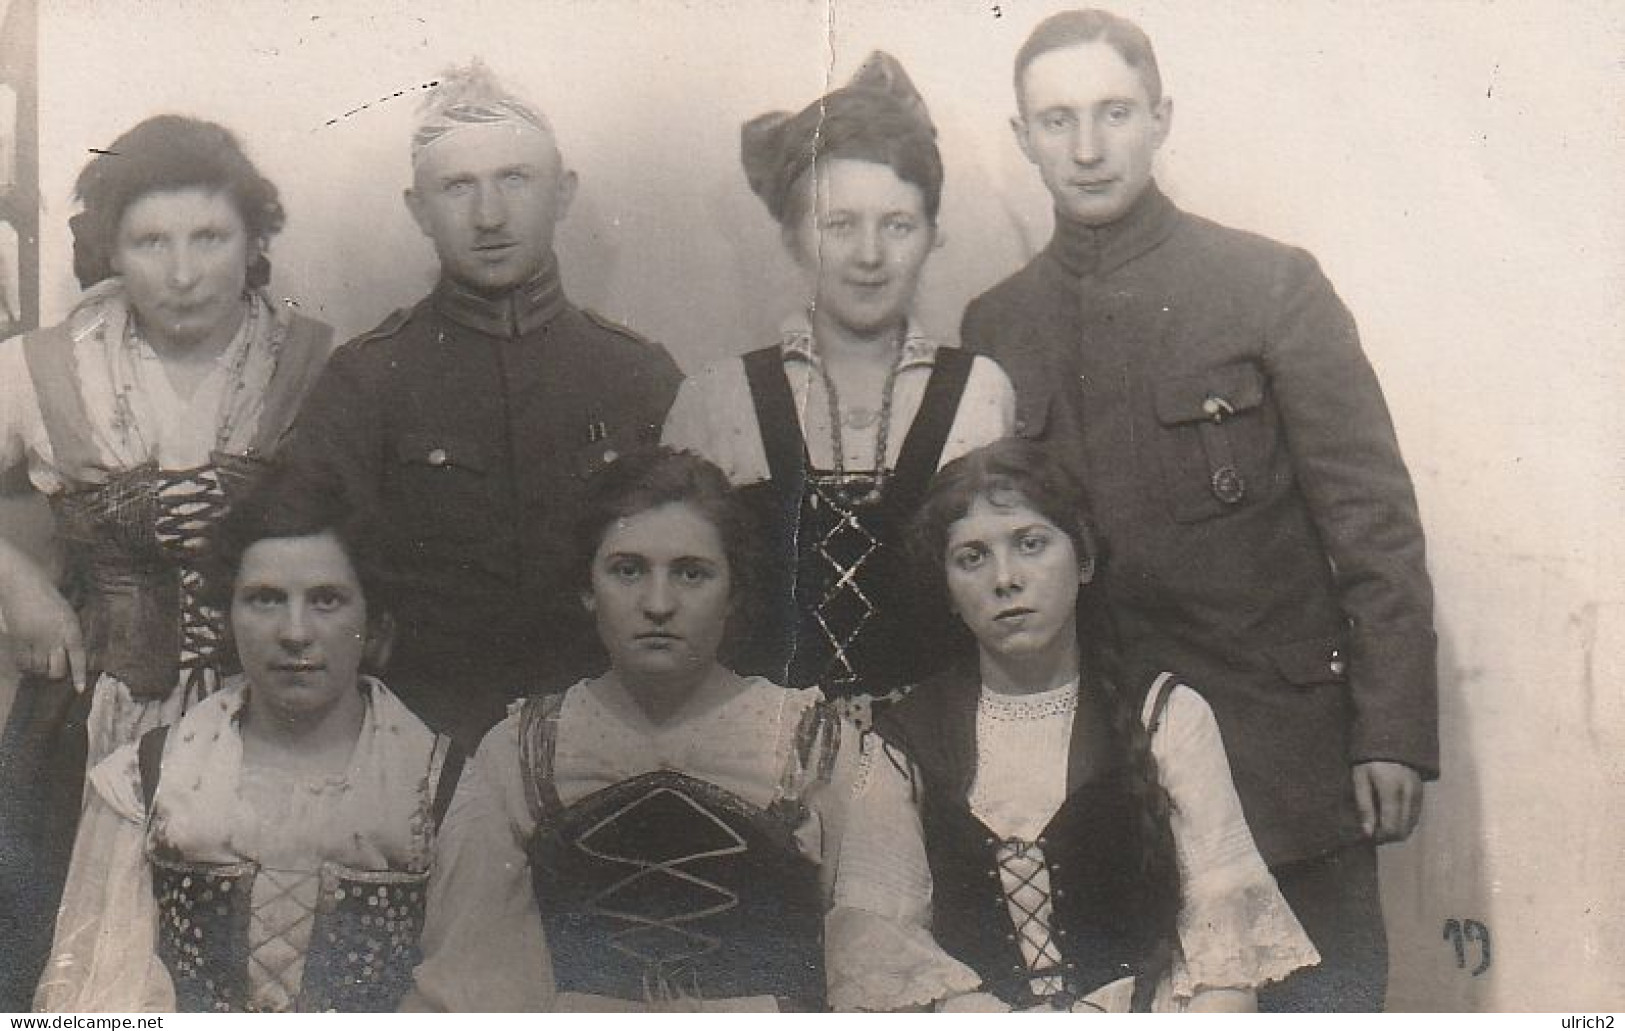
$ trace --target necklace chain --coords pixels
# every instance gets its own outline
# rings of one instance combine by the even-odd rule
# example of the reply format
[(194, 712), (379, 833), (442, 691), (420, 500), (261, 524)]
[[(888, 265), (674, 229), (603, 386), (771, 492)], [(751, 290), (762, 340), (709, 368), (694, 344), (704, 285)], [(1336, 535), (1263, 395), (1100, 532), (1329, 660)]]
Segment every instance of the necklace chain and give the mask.
[[(886, 463), (887, 459), (895, 383), (903, 361), (905, 330), (900, 329), (895, 342), (896, 354), (883, 385), (876, 435), (873, 481), (870, 489), (852, 499), (860, 503), (872, 503), (881, 497), (888, 474)], [(817, 364), (824, 383), (829, 414), (832, 456), (837, 479), (844, 479), (846, 474), (845, 452), (842, 428), (843, 422), (838, 390), (825, 361), (819, 354)]]
[[(225, 452), (236, 427), (238, 413), (235, 402), (246, 386), (243, 375), (253, 344), (259, 333), (258, 322), (261, 317), (260, 305), (248, 298), (243, 321), (221, 354), (213, 358), (213, 364), (227, 368), (226, 379), (217, 406), (215, 425), (215, 452)], [(139, 433), (139, 427), (127, 391), (131, 388), (127, 386), (118, 389), (115, 403), (119, 409), (120, 421)], [(131, 344), (144, 345), (151, 349), (132, 312), (125, 325), (126, 340)]]

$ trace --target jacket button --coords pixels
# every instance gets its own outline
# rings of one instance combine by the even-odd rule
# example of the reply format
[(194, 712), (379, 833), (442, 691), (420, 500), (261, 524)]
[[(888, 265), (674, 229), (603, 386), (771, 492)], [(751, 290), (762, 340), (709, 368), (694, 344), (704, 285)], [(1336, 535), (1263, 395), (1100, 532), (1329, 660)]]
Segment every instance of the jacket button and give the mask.
[(1052, 894), (1055, 899), (1060, 899), (1065, 897), (1065, 893), (1063, 889), (1057, 888), (1053, 890)]
[(1235, 408), (1227, 399), (1217, 396), (1209, 396), (1202, 403), (1203, 413), (1215, 422), (1220, 422), (1225, 418), (1235, 413)]
[(1331, 673), (1335, 675), (1341, 675), (1346, 671), (1347, 665), (1340, 651), (1334, 649), (1331, 653), (1330, 660), (1328, 666)]
[(603, 453), (603, 460), (605, 464), (612, 463), (618, 459), (619, 455), (614, 449), (606, 449)]
[(445, 449), (437, 447), (430, 451), (427, 456), (428, 464), (435, 467), (443, 467), (448, 463), (449, 457)]

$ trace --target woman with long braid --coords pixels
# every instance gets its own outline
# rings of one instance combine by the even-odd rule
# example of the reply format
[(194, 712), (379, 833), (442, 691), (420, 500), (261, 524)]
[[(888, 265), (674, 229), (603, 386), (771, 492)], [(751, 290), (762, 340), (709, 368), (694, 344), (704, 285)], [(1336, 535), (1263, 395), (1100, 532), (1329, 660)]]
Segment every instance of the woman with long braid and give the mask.
[[(1144, 685), (1121, 676), (1109, 623), (1092, 587), (1100, 555), (1079, 485), (1033, 445), (1006, 439), (945, 465), (932, 484), (913, 527), (920, 565), (976, 642), (975, 661), (929, 680), (881, 716), (860, 768), (827, 937), (831, 1001), (837, 1008), (892, 1009), (900, 1007), (1251, 1010), (1255, 988), (1319, 959), (1259, 857), (1240, 810), (1216, 724), (1202, 697), (1166, 672)], [(937, 949), (915, 948), (920, 925), (930, 926)]]

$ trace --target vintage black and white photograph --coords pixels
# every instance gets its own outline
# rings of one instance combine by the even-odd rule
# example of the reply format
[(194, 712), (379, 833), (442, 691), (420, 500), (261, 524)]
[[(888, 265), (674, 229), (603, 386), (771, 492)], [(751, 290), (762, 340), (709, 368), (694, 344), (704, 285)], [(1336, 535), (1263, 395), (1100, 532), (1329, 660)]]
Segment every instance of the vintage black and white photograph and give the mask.
[(888, 0), (241, 0), (0, 0), (0, 1010), (22, 1012), (1594, 1012), (1625, 997), (1625, 200), (1625, 11), (1608, 2)]

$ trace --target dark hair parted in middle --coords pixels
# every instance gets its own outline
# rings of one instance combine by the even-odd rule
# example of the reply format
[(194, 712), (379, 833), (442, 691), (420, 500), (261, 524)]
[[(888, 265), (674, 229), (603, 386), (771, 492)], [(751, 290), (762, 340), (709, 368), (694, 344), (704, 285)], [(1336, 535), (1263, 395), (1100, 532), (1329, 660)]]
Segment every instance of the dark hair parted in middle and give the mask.
[(275, 185), (256, 169), (231, 131), (213, 122), (168, 113), (150, 118), (131, 128), (85, 165), (76, 182), (75, 197), (83, 203), (83, 211), (69, 219), (74, 242), (74, 273), (85, 289), (113, 275), (112, 253), (124, 213), (132, 203), (149, 194), (194, 189), (227, 195), (244, 223), (252, 248), (246, 283), (250, 289), (264, 286), (270, 280), (270, 264), (262, 248), (283, 226), (286, 217)]
[(1020, 438), (1005, 438), (970, 452), (944, 465), (935, 476), (912, 524), (908, 545), (912, 562), (942, 600), (948, 597), (944, 564), (950, 527), (967, 514), (977, 499), (985, 499), (996, 507), (1026, 506), (1046, 519), (1070, 537), (1079, 560), (1099, 566), (1103, 558), (1101, 542), (1089, 512), (1088, 500), (1083, 487), (1039, 446)]
[[(1124, 689), (1117, 631), (1096, 586), (1105, 555), (1090, 515), (1086, 491), (1070, 473), (1037, 444), (1018, 438), (1006, 438), (967, 453), (944, 466), (933, 480), (912, 525), (910, 551), (922, 578), (935, 585), (940, 597), (947, 599), (946, 564), (950, 529), (980, 498), (999, 508), (1027, 507), (1069, 536), (1080, 564), (1093, 561), (1096, 576), (1089, 586), (1080, 586), (1077, 608), (1081, 688), (1101, 691), (1110, 706), (1113, 733), (1123, 745), (1129, 793), (1136, 803), (1148, 848), (1138, 858), (1141, 876), (1156, 889), (1157, 910), (1151, 916), (1164, 942), (1172, 941), (1181, 897), (1180, 879), (1169, 817), (1173, 803), (1161, 785), (1148, 734), (1139, 715), (1140, 692)], [(1164, 946), (1150, 962), (1148, 984), (1153, 984), (1170, 959)]]
[(800, 182), (823, 159), (850, 159), (887, 165), (900, 179), (920, 189), (927, 217), (934, 225), (940, 206), (944, 173), (935, 130), (924, 103), (895, 57), (877, 50), (868, 57), (849, 83), (807, 106), (800, 113), (772, 112), (754, 118), (742, 127), (742, 159), (748, 181), (776, 221), (787, 227), (798, 223), (805, 212), (811, 190)]
[(692, 453), (662, 446), (642, 449), (620, 457), (594, 474), (587, 484), (582, 509), (575, 527), (577, 588), (590, 591), (592, 562), (612, 523), (664, 505), (682, 503), (692, 506), (716, 528), (729, 566), (731, 596), (737, 610), (753, 596), (758, 557), (755, 519), (720, 469), (711, 462)]
[(392, 606), (383, 530), (373, 514), (357, 504), (337, 476), (318, 467), (305, 467), (272, 462), (255, 469), (241, 496), (232, 498), (228, 511), (215, 526), (202, 564), (207, 601), (221, 611), (228, 611), (243, 556), (254, 544), (269, 539), (314, 536), (330, 532), (339, 541), (356, 573), (367, 604), (369, 621), (382, 617)]

